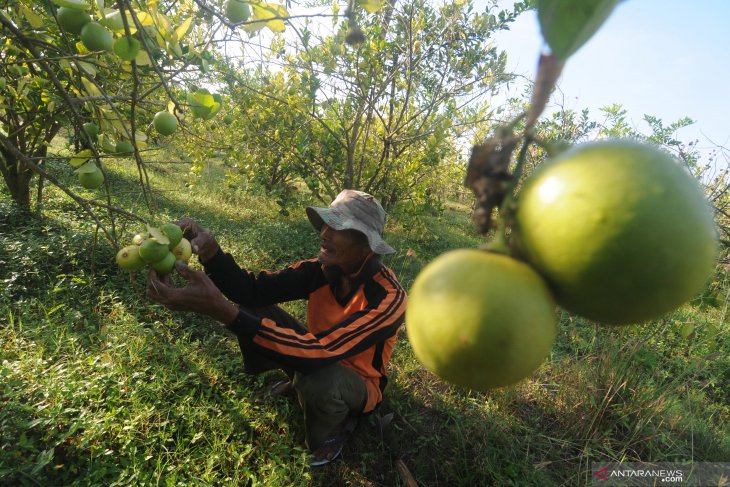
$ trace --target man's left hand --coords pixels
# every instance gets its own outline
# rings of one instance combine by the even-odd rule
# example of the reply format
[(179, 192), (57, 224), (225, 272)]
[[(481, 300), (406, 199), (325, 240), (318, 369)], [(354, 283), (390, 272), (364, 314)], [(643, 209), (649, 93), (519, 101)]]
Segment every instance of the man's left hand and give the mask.
[(146, 293), (149, 298), (160, 303), (169, 309), (179, 311), (190, 311), (207, 315), (225, 324), (232, 322), (238, 314), (238, 308), (226, 298), (204, 272), (190, 269), (185, 262), (177, 261), (175, 267), (178, 273), (188, 281), (185, 287), (179, 288), (174, 287), (170, 275), (161, 276), (154, 270), (149, 271)]

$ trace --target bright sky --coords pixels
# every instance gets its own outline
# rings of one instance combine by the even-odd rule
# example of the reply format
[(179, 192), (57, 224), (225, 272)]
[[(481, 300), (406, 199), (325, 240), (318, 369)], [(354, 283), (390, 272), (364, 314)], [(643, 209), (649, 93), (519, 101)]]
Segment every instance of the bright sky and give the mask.
[[(698, 139), (700, 148), (709, 146), (708, 138), (720, 145), (730, 146), (730, 14), (730, 0), (626, 0), (618, 5), (607, 21), (591, 40), (568, 60), (558, 84), (563, 94), (566, 108), (580, 109), (589, 108), (593, 118), (599, 119), (598, 107), (619, 103), (627, 109), (629, 122), (642, 131), (647, 130), (642, 118), (644, 114), (656, 115), (667, 124), (685, 116), (692, 118), (697, 123), (677, 133), (678, 139), (686, 141)], [(498, 35), (498, 46), (508, 52), (508, 68), (533, 80), (542, 43), (536, 11), (523, 14), (511, 27), (509, 32)], [(505, 7), (513, 4), (508, 0), (499, 0)], [(560, 94), (555, 94), (552, 100), (559, 101)], [(476, 7), (485, 3), (475, 0)]]

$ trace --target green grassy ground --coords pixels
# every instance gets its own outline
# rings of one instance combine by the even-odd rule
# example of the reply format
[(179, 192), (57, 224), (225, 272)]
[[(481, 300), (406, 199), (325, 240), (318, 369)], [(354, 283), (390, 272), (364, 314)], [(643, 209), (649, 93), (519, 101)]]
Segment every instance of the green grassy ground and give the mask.
[[(244, 376), (236, 342), (212, 320), (168, 311), (144, 298), (144, 276), (122, 273), (113, 262), (114, 251), (70, 201), (57, 190), (46, 189), (43, 215), (28, 216), (12, 208), (7, 193), (0, 193), (0, 485), (246, 485), (405, 486), (404, 466), (421, 486), (519, 486), (584, 485), (590, 482), (592, 461), (726, 461), (730, 456), (730, 408), (727, 401), (730, 354), (726, 276), (718, 272), (713, 292), (656, 323), (624, 328), (602, 328), (561, 312), (558, 340), (549, 359), (531, 378), (514, 387), (479, 394), (447, 385), (423, 369), (414, 358), (403, 330), (390, 366), (391, 382), (382, 407), (362, 422), (339, 461), (314, 471), (307, 466), (300, 410), (293, 399), (257, 396), (263, 386), (279, 377), (276, 372), (257, 377)], [(222, 168), (214, 164), (199, 177), (189, 175), (184, 165), (159, 166), (152, 169), (157, 223), (185, 216), (194, 217), (214, 231), (222, 245), (250, 269), (276, 269), (317, 252), (317, 237), (304, 216), (305, 194), (287, 217), (263, 194), (225, 185)], [(446, 249), (480, 245), (465, 208), (452, 203), (441, 217), (421, 215), (402, 209), (393, 212), (386, 238), (400, 251), (386, 260), (407, 287), (424, 264)], [(110, 179), (117, 203), (146, 215), (134, 172), (109, 161)], [(127, 224), (121, 241), (127, 242), (140, 226)], [(296, 302), (287, 308), (300, 316), (305, 306)]]

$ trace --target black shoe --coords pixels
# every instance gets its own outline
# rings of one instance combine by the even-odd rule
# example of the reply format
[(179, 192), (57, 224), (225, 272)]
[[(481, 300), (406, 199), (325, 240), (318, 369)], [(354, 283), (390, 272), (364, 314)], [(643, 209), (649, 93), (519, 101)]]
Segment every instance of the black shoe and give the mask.
[(340, 454), (346, 441), (354, 431), (358, 423), (358, 419), (354, 417), (348, 417), (336, 430), (340, 431), (335, 436), (325, 441), (323, 445), (316, 449), (312, 452), (313, 458), (310, 462), (310, 467), (316, 467), (325, 465), (336, 459)]

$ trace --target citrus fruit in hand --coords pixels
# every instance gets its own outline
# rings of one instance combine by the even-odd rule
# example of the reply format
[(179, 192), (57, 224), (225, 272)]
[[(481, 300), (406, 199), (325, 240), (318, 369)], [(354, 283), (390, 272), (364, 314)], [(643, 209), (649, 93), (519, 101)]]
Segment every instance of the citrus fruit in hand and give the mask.
[(407, 334), (417, 358), (430, 370), (445, 380), (464, 387), (481, 390), (513, 384), (530, 375), (547, 357), (555, 339), (556, 329), (555, 304), (546, 284), (540, 276), (526, 264), (505, 255), (473, 249), (449, 251), (435, 259), (420, 272), (410, 290), (406, 321)]
[(173, 270), (176, 260), (175, 255), (168, 250), (168, 251), (162, 259), (152, 263), (150, 265), (153, 269), (159, 273), (164, 275), (169, 273)]
[(177, 127), (177, 121), (176, 117), (172, 114), (166, 111), (158, 111), (155, 115), (153, 119), (153, 124), (156, 131), (162, 135), (166, 136), (172, 134), (176, 131)]
[(651, 146), (624, 140), (615, 140), (582, 145), (563, 153), (559, 157), (540, 166), (526, 181), (520, 192), (514, 228), (518, 247), (530, 263), (546, 278), (559, 304), (568, 310), (593, 320), (609, 324), (631, 324), (658, 318), (682, 304), (700, 290), (714, 267), (717, 249), (716, 231), (712, 211), (698, 183), (673, 157)]
[(116, 263), (122, 268), (128, 270), (137, 270), (142, 268), (145, 264), (139, 254), (139, 246), (135, 245), (130, 245), (121, 249), (116, 255)]
[(159, 229), (164, 235), (168, 237), (169, 241), (168, 248), (171, 250), (180, 242), (183, 236), (182, 230), (179, 226), (174, 223), (170, 222), (162, 225)]
[(188, 262), (192, 255), (192, 250), (190, 242), (186, 238), (182, 238), (178, 244), (172, 249), (173, 254), (175, 255), (176, 259), (181, 261)]
[(149, 238), (142, 243), (139, 248), (139, 252), (140, 256), (145, 263), (151, 264), (160, 261), (166, 256), (169, 251), (167, 244), (162, 244), (153, 238)]

